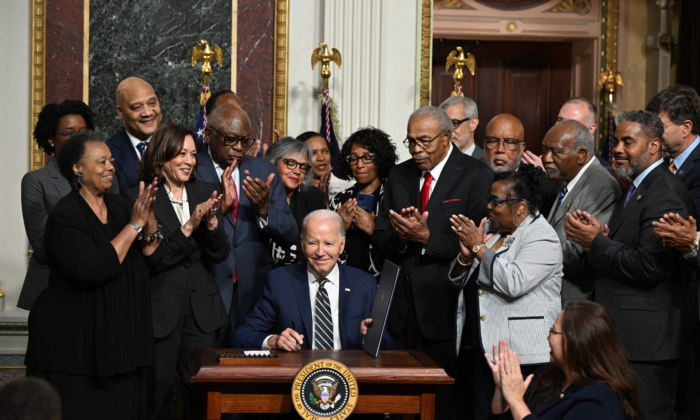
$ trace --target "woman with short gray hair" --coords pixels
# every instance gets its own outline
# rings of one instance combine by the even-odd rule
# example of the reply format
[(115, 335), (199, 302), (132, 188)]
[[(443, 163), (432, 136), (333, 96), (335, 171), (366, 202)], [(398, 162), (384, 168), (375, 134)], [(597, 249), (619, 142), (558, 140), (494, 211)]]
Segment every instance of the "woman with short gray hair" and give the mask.
[[(324, 192), (312, 185), (312, 176), (306, 176), (311, 169), (310, 163), (312, 158), (311, 148), (305, 143), (290, 137), (286, 137), (277, 141), (271, 146), (265, 159), (275, 165), (286, 193), (286, 198), (300, 230), (305, 217), (312, 211), (326, 208)], [(291, 243), (270, 240), (270, 251), (273, 268), (296, 263), (303, 260), (303, 255), (300, 250), (299, 242)]]

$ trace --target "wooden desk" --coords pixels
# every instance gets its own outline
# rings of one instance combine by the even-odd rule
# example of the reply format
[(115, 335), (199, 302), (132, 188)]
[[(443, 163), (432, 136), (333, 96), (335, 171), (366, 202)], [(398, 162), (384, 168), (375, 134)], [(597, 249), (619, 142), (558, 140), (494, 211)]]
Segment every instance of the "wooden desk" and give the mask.
[(382, 351), (377, 359), (360, 350), (279, 352), (280, 364), (275, 366), (219, 366), (217, 352), (230, 352), (230, 349), (198, 349), (188, 360), (193, 382), (202, 383), (207, 394), (207, 419), (220, 419), (222, 413), (289, 413), (296, 412), (292, 405), (291, 393), (293, 378), (303, 366), (317, 359), (331, 359), (339, 361), (350, 368), (358, 381), (359, 397), (354, 413), (405, 413), (404, 418), (411, 419), (419, 413), (421, 420), (430, 420), (434, 419), (435, 385), (453, 384), (454, 380), (446, 374), (444, 370), (427, 356), (419, 351)]

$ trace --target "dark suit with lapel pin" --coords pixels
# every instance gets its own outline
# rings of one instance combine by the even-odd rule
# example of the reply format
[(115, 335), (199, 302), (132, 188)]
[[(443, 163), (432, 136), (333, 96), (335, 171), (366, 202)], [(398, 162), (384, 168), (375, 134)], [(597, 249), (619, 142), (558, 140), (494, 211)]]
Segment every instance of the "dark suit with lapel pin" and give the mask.
[(124, 128), (122, 129), (111, 137), (110, 137), (107, 143), (114, 159), (114, 164), (120, 190), (125, 191), (139, 185), (139, 171), (138, 166), (140, 158)]
[[(42, 168), (26, 173), (22, 179), (21, 190), (22, 213), (26, 233), (33, 251), (17, 305), (19, 308), (30, 310), (37, 296), (48, 287), (49, 270), (46, 264), (46, 258), (44, 252), (44, 232), (49, 213), (60, 199), (70, 193), (71, 187), (69, 183), (59, 172), (57, 161), (54, 157)], [(109, 193), (119, 193), (118, 184), (114, 181)]]
[[(232, 320), (244, 320), (254, 305), (262, 290), (271, 267), (268, 238), (281, 238), (284, 242), (294, 243), (300, 238), (297, 224), (286, 201), (286, 194), (275, 167), (270, 163), (258, 158), (246, 156), (239, 165), (241, 186), (246, 176), (265, 180), (273, 172), (275, 176), (270, 190), (267, 225), (263, 228), (259, 227), (257, 214), (241, 188), (238, 192), (239, 201), (238, 222), (234, 222), (230, 211), (223, 215), (223, 223), (228, 239), (232, 245), (232, 251), (223, 263), (215, 265), (215, 276), (225, 307)], [(217, 191), (221, 192), (221, 182), (207, 148), (205, 145), (197, 154), (197, 179), (216, 185)], [(238, 302), (232, 302), (234, 288), (233, 274), (236, 267), (238, 271)], [(227, 343), (231, 333), (228, 329), (222, 331), (221, 344)], [(239, 325), (230, 325), (233, 331)]]
[[(388, 320), (388, 329), (400, 349), (417, 349), (425, 352), (451, 375), (456, 377), (455, 328), (455, 314), (459, 290), (451, 286), (447, 280), (450, 265), (460, 251), (458, 238), (452, 231), (449, 219), (453, 215), (462, 214), (478, 223), (487, 215), (487, 198), (495, 175), (485, 164), (465, 154), (453, 146), (430, 197), (427, 207), (429, 214), (427, 221), (430, 234), (424, 253), (422, 244), (411, 242), (403, 253), (398, 249), (399, 237), (390, 221), (389, 210), (400, 213), (402, 208), (415, 207), (420, 209), (420, 182), (422, 173), (411, 159), (394, 167), (387, 180), (383, 199), (381, 203), (372, 240), (373, 247), (384, 251), (387, 259), (400, 265), (402, 274), (398, 281)], [(455, 401), (450, 399), (462, 397), (454, 395), (453, 387), (438, 390), (436, 418), (457, 418), (465, 413), (455, 415)]]
[[(206, 230), (204, 221), (188, 238), (182, 233), (180, 222), (164, 187), (159, 187), (153, 214), (162, 227), (163, 239), (152, 257), (158, 264), (150, 267), (150, 286), (155, 344), (154, 351), (154, 394), (152, 398), (155, 406), (156, 418), (169, 418), (172, 385), (176, 368), (180, 379), (186, 418), (203, 407), (199, 396), (200, 388), (191, 384), (187, 358), (197, 348), (216, 346), (216, 331), (227, 323), (228, 318), (213, 273), (214, 264), (224, 261), (230, 252), (230, 246), (220, 216), (218, 227), (213, 231)], [(190, 181), (185, 184), (190, 214), (194, 213), (196, 206), (210, 198), (216, 186), (202, 181)], [(133, 203), (138, 195), (138, 186), (126, 192), (127, 197)]]
[[(280, 334), (287, 328), (291, 328), (294, 319), (298, 334), (305, 336), (301, 348), (311, 349), (314, 325), (311, 308), (307, 263), (305, 262), (279, 268), (270, 272), (264, 289), (251, 313), (232, 338), (231, 346), (235, 348), (261, 348), (266, 336)], [(362, 349), (363, 337), (360, 331), (360, 324), (365, 319), (370, 318), (377, 290), (376, 278), (366, 272), (338, 263), (339, 272), (338, 319), (341, 345), (342, 349)], [(390, 335), (385, 330), (380, 348), (389, 350), (394, 348), (394, 343)]]
[(569, 300), (582, 299), (590, 299), (596, 270), (585, 264), (583, 257), (584, 251), (579, 245), (567, 240), (564, 228), (567, 213), (573, 213), (577, 210), (586, 211), (598, 220), (602, 225), (609, 223), (611, 217), (621, 193), (619, 184), (601, 164), (593, 157), (589, 167), (581, 175), (572, 190), (568, 192), (564, 200), (554, 214), (548, 218), (549, 223), (555, 230), (562, 244), (563, 258), (563, 277), (561, 294), (562, 298), (562, 308)]
[[(662, 245), (655, 237), (652, 222), (657, 221), (666, 213), (678, 213), (685, 218), (695, 211), (691, 197), (687, 190), (662, 162), (645, 177), (623, 209), (626, 192), (623, 192), (609, 224), (610, 230), (608, 237), (598, 234), (594, 239), (587, 255), (589, 264), (599, 269), (594, 284), (594, 300), (604, 306), (613, 317), (621, 343), (626, 351), (632, 369), (637, 373), (641, 404), (647, 418), (666, 418), (673, 409), (672, 404), (669, 411), (668, 402), (673, 400), (678, 372), (678, 360), (681, 355), (681, 338), (686, 294), (684, 284), (686, 265), (682, 256), (678, 251)], [(659, 412), (650, 411), (655, 405)]]

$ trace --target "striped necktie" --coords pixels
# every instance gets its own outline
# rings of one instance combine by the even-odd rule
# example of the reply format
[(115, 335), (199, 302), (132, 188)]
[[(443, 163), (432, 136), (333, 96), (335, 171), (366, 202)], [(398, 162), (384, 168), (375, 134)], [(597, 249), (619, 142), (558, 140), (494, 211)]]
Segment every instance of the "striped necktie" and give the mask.
[(333, 322), (331, 312), (330, 299), (324, 285), (329, 281), (326, 277), (319, 280), (319, 287), (316, 296), (315, 303), (314, 326), (314, 349), (323, 350), (334, 350)]
[(149, 143), (145, 141), (140, 141), (136, 146), (140, 154), (141, 159), (144, 155), (147, 147)]
[(555, 214), (560, 206), (563, 202), (567, 193), (568, 193), (568, 189), (565, 185), (560, 193), (556, 206), (552, 214), (553, 215)]

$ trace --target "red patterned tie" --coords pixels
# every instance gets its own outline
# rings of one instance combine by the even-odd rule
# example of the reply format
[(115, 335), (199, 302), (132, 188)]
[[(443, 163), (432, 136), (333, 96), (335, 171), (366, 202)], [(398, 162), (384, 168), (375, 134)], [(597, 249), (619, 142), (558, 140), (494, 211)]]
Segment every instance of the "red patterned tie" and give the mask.
[(427, 172), (424, 176), (424, 183), (422, 187), (420, 195), (421, 213), (425, 212), (429, 201), (432, 182), (434, 179), (430, 172)]

